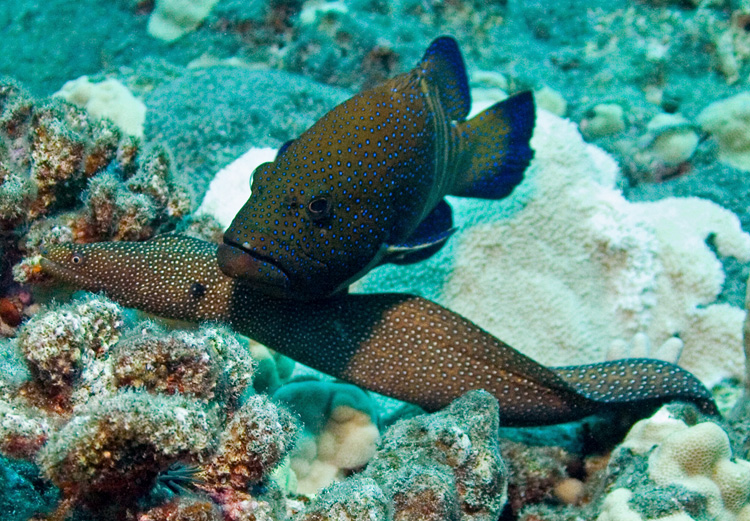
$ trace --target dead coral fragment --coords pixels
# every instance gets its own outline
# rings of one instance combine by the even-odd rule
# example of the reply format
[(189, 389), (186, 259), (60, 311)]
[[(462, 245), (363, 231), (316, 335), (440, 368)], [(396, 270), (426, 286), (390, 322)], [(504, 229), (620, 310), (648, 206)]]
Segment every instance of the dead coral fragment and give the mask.
[(72, 386), (77, 378), (82, 372), (87, 359), (94, 359), (106, 352), (118, 339), (122, 325), (122, 309), (112, 302), (95, 299), (89, 299), (85, 301), (56, 308), (46, 313), (39, 313), (30, 320), (19, 336), (18, 343), (35, 380), (47, 396), (67, 400), (72, 393)]
[(39, 460), (45, 472), (67, 495), (85, 495), (89, 501), (100, 499), (99, 494), (113, 494), (124, 502), (142, 495), (152, 487), (159, 472), (178, 460), (195, 460), (211, 450), (219, 419), (214, 411), (197, 401), (178, 396), (162, 396), (126, 391), (113, 395), (100, 397), (83, 406), (72, 420), (52, 436), (40, 454)]
[(152, 324), (136, 329), (130, 336), (121, 341), (113, 358), (113, 372), (115, 385), (120, 388), (125, 387), (142, 388), (152, 393), (181, 394), (205, 401), (226, 401), (231, 407), (235, 407), (241, 393), (249, 386), (252, 379), (254, 363), (232, 335), (226, 329), (214, 327), (203, 327), (198, 332), (180, 331), (169, 333)]
[(146, 390), (152, 393), (181, 394), (208, 401), (214, 397), (221, 369), (218, 365), (219, 361), (199, 345), (192, 345), (182, 342), (153, 325), (138, 330), (120, 343), (114, 360), (113, 371), (116, 386), (120, 388), (129, 387)]
[(30, 209), (30, 217), (34, 218), (46, 214), (58, 204), (70, 204), (68, 198), (77, 196), (76, 187), (84, 188), (86, 179), (106, 167), (115, 157), (118, 143), (121, 137), (119, 130), (109, 121), (94, 122), (89, 119), (85, 111), (63, 101), (53, 100), (36, 107), (32, 116), (30, 149), (31, 155), (30, 176), (37, 189), (37, 197)]
[(299, 427), (293, 416), (287, 411), (273, 404), (264, 396), (252, 396), (236, 413), (222, 434), (218, 449), (205, 468), (204, 474), (206, 483), (212, 488), (230, 487), (236, 490), (244, 490), (250, 485), (258, 482), (279, 463), (291, 448)]

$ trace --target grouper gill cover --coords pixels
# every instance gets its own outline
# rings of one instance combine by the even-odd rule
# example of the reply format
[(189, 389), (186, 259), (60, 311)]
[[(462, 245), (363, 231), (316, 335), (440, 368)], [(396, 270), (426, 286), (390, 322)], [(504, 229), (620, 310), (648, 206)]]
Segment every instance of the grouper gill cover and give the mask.
[(428, 257), (440, 249), (453, 231), (451, 211), (443, 196), (448, 195), (497, 199), (507, 196), (521, 180), (534, 152), (529, 145), (536, 117), (532, 93), (526, 91), (494, 105), (467, 122), (471, 102), (464, 63), (455, 39), (442, 37), (433, 42), (415, 68), (372, 89), (363, 91), (331, 110), (295, 140), (283, 144), (274, 161), (260, 165), (253, 174), (250, 197), (225, 233), (217, 258), (223, 272), (273, 296), (306, 300), (329, 295), (343, 289), (375, 266), (385, 263), (413, 263)]

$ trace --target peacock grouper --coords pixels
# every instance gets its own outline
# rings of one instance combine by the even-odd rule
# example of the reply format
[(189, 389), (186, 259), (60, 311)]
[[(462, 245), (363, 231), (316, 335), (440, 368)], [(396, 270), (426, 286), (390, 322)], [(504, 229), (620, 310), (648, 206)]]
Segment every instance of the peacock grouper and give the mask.
[(222, 271), (269, 295), (304, 300), (318, 299), (341, 291), (372, 268), (384, 263), (414, 263), (436, 253), (453, 232), (451, 208), (443, 197), (450, 195), (497, 199), (505, 197), (520, 183), (534, 153), (529, 144), (535, 123), (535, 108), (532, 93), (523, 92), (496, 104), (467, 121), (471, 103), (468, 82), (461, 53), (453, 37), (436, 38), (414, 69), (358, 94), (332, 109), (299, 137), (283, 145), (274, 161), (259, 165), (252, 175), (251, 195), (225, 233), (217, 258)]

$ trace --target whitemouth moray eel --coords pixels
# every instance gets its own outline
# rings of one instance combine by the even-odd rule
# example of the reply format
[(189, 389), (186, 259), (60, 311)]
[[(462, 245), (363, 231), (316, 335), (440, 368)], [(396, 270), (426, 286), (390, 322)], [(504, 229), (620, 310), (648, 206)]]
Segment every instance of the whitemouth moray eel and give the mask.
[(539, 425), (567, 422), (614, 407), (637, 409), (674, 400), (694, 402), (704, 412), (718, 414), (709, 391), (690, 373), (670, 363), (649, 359), (628, 359), (582, 366), (547, 368), (528, 358), (459, 315), (425, 299), (407, 294), (342, 295), (310, 302), (272, 298), (223, 274), (216, 263), (217, 245), (186, 236), (166, 235), (141, 243), (116, 242), (52, 246), (45, 252), (41, 269), (53, 277), (90, 291), (101, 292), (119, 303), (163, 316), (191, 321), (222, 321), (240, 332), (304, 364), (379, 393), (417, 404), (429, 411), (440, 409), (468, 390), (482, 388), (493, 394), (499, 400), (502, 423), (506, 426)]

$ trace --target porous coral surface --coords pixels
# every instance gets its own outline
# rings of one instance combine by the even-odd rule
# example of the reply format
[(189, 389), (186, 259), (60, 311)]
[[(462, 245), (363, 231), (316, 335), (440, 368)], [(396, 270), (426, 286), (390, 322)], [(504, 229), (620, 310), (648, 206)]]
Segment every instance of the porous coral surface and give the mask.
[[(21, 363), (30, 368), (25, 379), (4, 375), (0, 403), (4, 418), (0, 425), (0, 447), (5, 454), (37, 462), (63, 495), (55, 516), (78, 515), (83, 512), (110, 519), (131, 519), (139, 514), (158, 517), (172, 511), (206, 516), (229, 512), (284, 511), (284, 500), (271, 483), (266, 487), (272, 492), (251, 492), (250, 488), (264, 481), (293, 445), (298, 424), (291, 414), (261, 396), (252, 396), (251, 380), (255, 365), (245, 345), (226, 329), (209, 325), (194, 331), (167, 331), (149, 322), (125, 323), (122, 308), (104, 298), (92, 298), (42, 310), (23, 326), (16, 342)], [(205, 500), (186, 504), (179, 501), (168, 508), (155, 498), (164, 496), (163, 488), (180, 491), (180, 487), (191, 487)]]
[(633, 427), (623, 443), (615, 452), (609, 465), (606, 492), (597, 521), (647, 520), (675, 516), (684, 520), (696, 519), (746, 520), (750, 514), (750, 462), (733, 456), (727, 432), (716, 423), (709, 421), (695, 422), (695, 418), (685, 417), (664, 407), (651, 418), (640, 421)]

